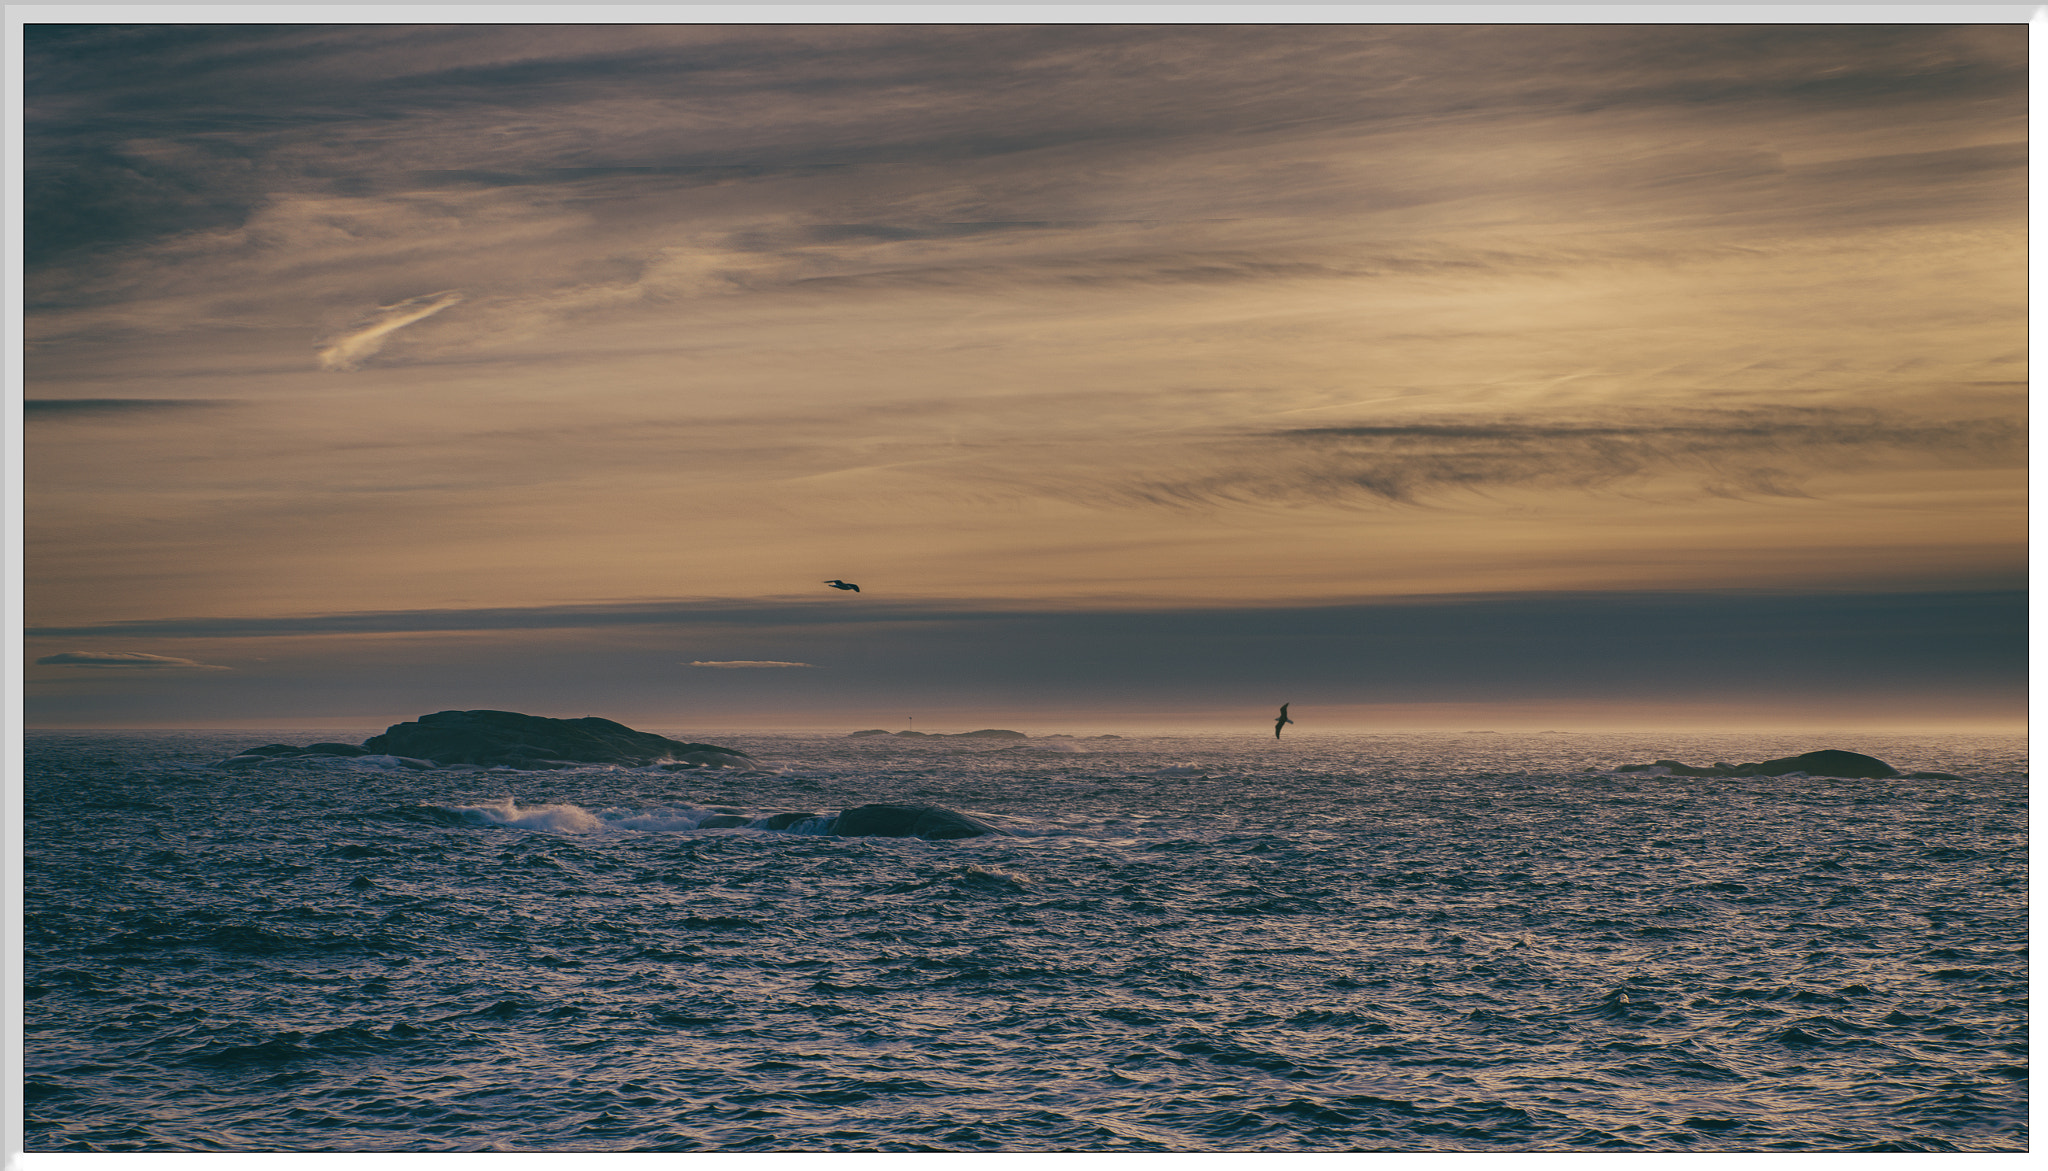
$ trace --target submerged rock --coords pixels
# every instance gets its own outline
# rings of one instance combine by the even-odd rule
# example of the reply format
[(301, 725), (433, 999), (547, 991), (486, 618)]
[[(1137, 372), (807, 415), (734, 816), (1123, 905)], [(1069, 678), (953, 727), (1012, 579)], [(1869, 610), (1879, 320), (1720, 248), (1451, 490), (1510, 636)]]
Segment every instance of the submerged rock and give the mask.
[(1711, 767), (1695, 767), (1673, 760), (1660, 760), (1651, 764), (1623, 766), (1615, 771), (1638, 772), (1661, 767), (1673, 775), (1712, 777), (1780, 776), (1796, 773), (1818, 776), (1855, 779), (1873, 779), (1896, 778), (1903, 775), (1883, 760), (1857, 753), (1832, 749), (1809, 752), (1795, 756), (1733, 765), (1718, 761)]
[(961, 812), (934, 805), (878, 803), (860, 806), (842, 812), (834, 819), (829, 832), (839, 836), (870, 836), (915, 837), (938, 840), (994, 835), (1011, 836), (1008, 831), (990, 825)]

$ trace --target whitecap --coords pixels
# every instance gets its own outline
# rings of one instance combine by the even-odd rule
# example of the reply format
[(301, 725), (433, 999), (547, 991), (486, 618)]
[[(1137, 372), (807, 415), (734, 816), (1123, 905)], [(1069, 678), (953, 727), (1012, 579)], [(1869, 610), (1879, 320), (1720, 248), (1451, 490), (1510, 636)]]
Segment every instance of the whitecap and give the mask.
[(544, 805), (519, 807), (510, 796), (499, 802), (473, 805), (456, 805), (443, 807), (478, 823), (503, 825), (526, 829), (562, 833), (587, 833), (603, 828), (603, 822), (585, 809), (572, 804)]

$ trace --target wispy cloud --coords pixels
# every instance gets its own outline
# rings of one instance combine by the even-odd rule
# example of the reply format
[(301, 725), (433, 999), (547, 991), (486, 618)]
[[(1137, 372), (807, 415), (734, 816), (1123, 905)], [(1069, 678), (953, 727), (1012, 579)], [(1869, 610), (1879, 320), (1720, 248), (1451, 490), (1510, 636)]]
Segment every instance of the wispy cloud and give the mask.
[(1911, 465), (1933, 460), (1981, 466), (2014, 466), (2023, 458), (2024, 430), (2008, 419), (1925, 421), (1880, 418), (1867, 411), (1779, 410), (1773, 411), (1692, 412), (1685, 421), (1565, 423), (1507, 419), (1491, 422), (1418, 422), (1299, 428), (1268, 433), (1251, 442), (1252, 456), (1233, 468), (1229, 459), (1203, 459), (1209, 470), (1184, 480), (1136, 480), (1119, 490), (1133, 498), (1161, 504), (1217, 503), (1232, 500), (1372, 499), (1411, 505), (1443, 492), (1499, 489), (1534, 483), (1592, 491), (1667, 475), (1683, 477), (1705, 493), (1734, 497), (1806, 495), (1801, 483), (1823, 469), (1862, 466), (1888, 459)]
[(1226, 508), (1235, 504), (1425, 504), (1458, 496), (1522, 488), (1590, 493), (1653, 488), (1660, 493), (1744, 498), (1806, 496), (1812, 480), (1827, 473), (1889, 466), (1896, 470), (1931, 467), (2018, 468), (2024, 463), (2024, 429), (2005, 417), (1919, 418), (1868, 409), (1783, 407), (1646, 411), (1608, 408), (1595, 417), (1565, 407), (1563, 419), (1470, 412), (1463, 418), (1414, 418), (1258, 431), (1210, 427), (1140, 436), (1060, 435), (1054, 456), (1041, 448), (977, 444), (973, 457), (905, 469), (934, 483), (972, 484), (984, 492), (1048, 496), (1096, 507)]
[(737, 660), (739, 661), (693, 661), (688, 664), (694, 667), (727, 669), (736, 668), (813, 668), (814, 664), (798, 662)]
[(172, 670), (229, 670), (225, 667), (204, 663), (189, 659), (136, 652), (65, 652), (41, 657), (34, 661), (39, 665), (80, 668)]
[(336, 371), (353, 371), (383, 347), (391, 334), (461, 302), (463, 298), (459, 292), (445, 291), (415, 297), (380, 307), (321, 344), (316, 351), (319, 364), (325, 369)]
[[(35, 626), (24, 630), (29, 637), (137, 636), (199, 638), (512, 630), (536, 630), (655, 626), (740, 626), (763, 624), (780, 626), (859, 625), (911, 621), (947, 621), (1002, 618), (1010, 612), (1000, 607), (930, 600), (845, 607), (789, 598), (701, 598), (654, 602), (628, 602), (576, 605), (355, 612), (288, 616), (143, 619), (79, 626)], [(718, 666), (713, 662), (690, 665)]]
[(217, 408), (232, 405), (234, 400), (97, 398), (93, 399), (28, 399), (23, 402), (24, 417), (29, 420), (51, 421), (77, 419), (110, 419), (139, 416), (150, 416), (173, 412)]

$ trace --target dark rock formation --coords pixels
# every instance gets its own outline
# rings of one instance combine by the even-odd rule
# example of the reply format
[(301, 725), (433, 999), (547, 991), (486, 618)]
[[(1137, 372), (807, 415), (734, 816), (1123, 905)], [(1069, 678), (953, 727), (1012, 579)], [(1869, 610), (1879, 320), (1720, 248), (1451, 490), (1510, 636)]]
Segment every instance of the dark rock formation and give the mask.
[(915, 837), (939, 840), (995, 835), (1010, 836), (1008, 832), (951, 809), (926, 804), (870, 804), (843, 811), (833, 822), (829, 832), (839, 836), (870, 836)]
[(368, 752), (424, 758), (442, 764), (504, 765), (519, 768), (548, 768), (590, 763), (645, 765), (665, 761), (705, 764), (739, 764), (752, 759), (743, 752), (714, 745), (680, 742), (597, 717), (560, 719), (489, 710), (437, 712), (392, 727), (362, 744)]
[(953, 738), (1011, 739), (1019, 740), (1028, 739), (1027, 735), (1018, 731), (1002, 729), (982, 729), (963, 733), (952, 734)]
[(769, 816), (763, 823), (763, 828), (772, 831), (783, 831), (803, 822), (825, 816), (817, 813), (780, 812)]
[(1901, 774), (1886, 762), (1867, 755), (1839, 750), (1821, 750), (1784, 758), (1779, 758), (1758, 763), (1738, 765), (1737, 770), (1753, 770), (1754, 775), (1779, 776), (1794, 772), (1803, 772), (1811, 775), (1859, 779), (1897, 778)]
[(1890, 765), (1874, 757), (1840, 750), (1819, 750), (1790, 757), (1733, 765), (1717, 761), (1712, 767), (1695, 767), (1673, 760), (1660, 760), (1648, 765), (1624, 766), (1616, 771), (1637, 772), (1663, 767), (1672, 775), (1711, 777), (1778, 776), (1794, 773), (1850, 779), (1879, 779), (1901, 777), (1900, 773)]
[(892, 735), (886, 729), (869, 729), (858, 731), (848, 734), (848, 738), (853, 738)]

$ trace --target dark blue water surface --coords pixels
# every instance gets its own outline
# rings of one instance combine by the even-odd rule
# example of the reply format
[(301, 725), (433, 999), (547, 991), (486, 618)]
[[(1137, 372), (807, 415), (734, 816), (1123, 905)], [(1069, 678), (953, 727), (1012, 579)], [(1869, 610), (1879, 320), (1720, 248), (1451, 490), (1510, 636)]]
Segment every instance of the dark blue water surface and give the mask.
[[(1491, 735), (915, 742), (654, 729), (752, 751), (761, 770), (413, 771), (339, 762), (212, 768), (234, 747), (363, 737), (318, 733), (31, 733), (25, 782), (26, 1144), (28, 1151), (2015, 1151), (2025, 1149), (2025, 746), (2015, 737)], [(939, 842), (695, 827), (716, 812), (818, 811), (891, 799), (967, 810), (1020, 836)], [(1969, 780), (1707, 779), (1604, 771), (1636, 760), (1761, 760), (1829, 746)]]

